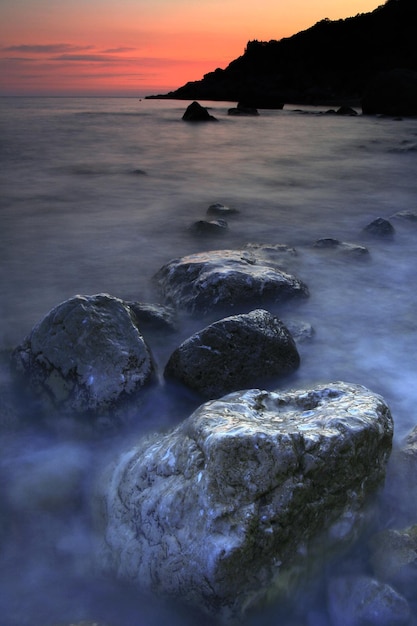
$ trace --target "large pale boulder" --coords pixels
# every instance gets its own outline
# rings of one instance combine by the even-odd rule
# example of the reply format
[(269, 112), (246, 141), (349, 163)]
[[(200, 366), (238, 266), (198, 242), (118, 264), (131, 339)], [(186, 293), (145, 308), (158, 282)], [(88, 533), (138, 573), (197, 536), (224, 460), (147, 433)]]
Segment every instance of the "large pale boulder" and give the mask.
[(237, 392), (203, 405), (171, 432), (146, 437), (126, 451), (100, 475), (95, 512), (102, 543), (97, 555), (101, 568), (145, 589), (175, 597), (223, 617), (237, 617), (269, 595), (280, 593), (296, 571), (301, 573), (314, 556), (315, 538), (320, 535), (320, 554), (330, 545), (334, 548), (353, 539), (364, 519), (364, 507), (370, 495), (383, 478), (392, 440), (392, 420), (389, 409), (381, 397), (358, 385), (335, 383), (313, 389), (281, 393), (256, 390)]
[(172, 260), (158, 271), (155, 278), (164, 296), (169, 303), (193, 313), (199, 311), (207, 312), (216, 309), (225, 309), (239, 305), (254, 303), (258, 305), (270, 302), (282, 302), (292, 298), (306, 298), (309, 294), (307, 286), (299, 279), (283, 271), (261, 251), (248, 250), (223, 250), (198, 253)]
[(13, 351), (12, 360), (14, 367), (28, 382), (31, 388), (47, 408), (57, 408), (77, 413), (107, 409), (142, 387), (151, 380), (154, 369), (150, 351), (138, 329), (135, 316), (126, 303), (105, 293), (92, 296), (76, 296), (55, 307), (35, 326), (23, 342)]
[(220, 320), (197, 332), (181, 344), (171, 355), (165, 369), (165, 377), (176, 379), (208, 398), (216, 398), (228, 392), (257, 384), (264, 380), (290, 374), (298, 368), (300, 359), (294, 340), (285, 326), (278, 318), (267, 311), (258, 309), (246, 314), (231, 316)]

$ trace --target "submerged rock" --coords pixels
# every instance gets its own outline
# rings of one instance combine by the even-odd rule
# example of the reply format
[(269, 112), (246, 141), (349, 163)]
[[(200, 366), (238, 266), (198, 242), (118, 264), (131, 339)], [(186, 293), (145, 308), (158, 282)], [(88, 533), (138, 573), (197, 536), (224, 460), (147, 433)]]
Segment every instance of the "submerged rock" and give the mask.
[(259, 116), (259, 112), (258, 112), (257, 108), (251, 106), (247, 106), (243, 103), (239, 102), (236, 107), (229, 108), (228, 111), (228, 115), (233, 116)]
[(189, 230), (194, 233), (198, 235), (222, 234), (228, 230), (228, 224), (226, 220), (222, 219), (215, 220), (199, 220), (195, 222), (191, 225)]
[(288, 330), (296, 343), (303, 343), (312, 340), (315, 334), (315, 330), (312, 325), (308, 322), (297, 320), (290, 320), (285, 322), (285, 325)]
[(258, 305), (269, 302), (283, 302), (293, 298), (306, 298), (309, 294), (307, 286), (299, 279), (280, 270), (277, 265), (254, 250), (221, 250), (194, 254), (170, 261), (157, 272), (155, 278), (168, 303), (193, 313), (199, 311), (205, 312), (217, 309), (225, 309), (240, 305), (254, 303)]
[(227, 216), (238, 214), (239, 212), (237, 209), (230, 207), (224, 205), (220, 203), (212, 203), (207, 209), (207, 216), (229, 217)]
[(334, 579), (329, 586), (329, 611), (333, 626), (408, 626), (411, 615), (410, 608), (406, 599), (388, 585), (366, 576), (347, 576)]
[(403, 210), (397, 212), (391, 216), (391, 218), (403, 220), (409, 222), (417, 222), (417, 212), (415, 211), (407, 210)]
[(210, 115), (207, 109), (198, 103), (199, 102), (194, 101), (193, 103), (188, 106), (182, 118), (185, 121), (218, 121), (214, 116)]
[(417, 524), (404, 529), (386, 529), (376, 534), (371, 541), (371, 562), (374, 572), (378, 579), (391, 584), (397, 588), (405, 592), (409, 591), (413, 594), (415, 590), (417, 581)]
[[(314, 545), (322, 555), (327, 547), (347, 545), (360, 528), (368, 498), (383, 478), (391, 445), (393, 425), (389, 409), (381, 397), (358, 385), (335, 383), (314, 388), (282, 393), (253, 390), (237, 392), (203, 405), (171, 432), (146, 437), (126, 451), (101, 475), (96, 500), (96, 519), (103, 540), (97, 559), (101, 568), (148, 590), (177, 598), (223, 617), (240, 616), (267, 596), (284, 593), (290, 579), (318, 557), (314, 552)], [(325, 543), (315, 544), (318, 534)]]
[(246, 314), (238, 315), (222, 319), (199, 331), (180, 345), (172, 354), (165, 368), (165, 377), (177, 379), (208, 398), (216, 398), (228, 392), (258, 383), (265, 379), (289, 374), (298, 368), (300, 361), (298, 352), (291, 334), (280, 320), (267, 311), (256, 310)]
[(316, 241), (313, 245), (314, 248), (322, 250), (330, 250), (335, 251), (339, 253), (346, 254), (351, 256), (364, 257), (369, 257), (369, 250), (364, 246), (356, 244), (340, 241), (334, 238), (326, 237), (327, 238), (322, 238)]
[(105, 294), (90, 296), (76, 296), (64, 302), (49, 312), (41, 322), (36, 325), (26, 339), (13, 351), (12, 362), (17, 372), (27, 379), (31, 388), (41, 399), (45, 408), (58, 408), (77, 413), (107, 409), (125, 397), (137, 391), (152, 379), (154, 369), (150, 351), (136, 325), (134, 316), (128, 305), (121, 300)]

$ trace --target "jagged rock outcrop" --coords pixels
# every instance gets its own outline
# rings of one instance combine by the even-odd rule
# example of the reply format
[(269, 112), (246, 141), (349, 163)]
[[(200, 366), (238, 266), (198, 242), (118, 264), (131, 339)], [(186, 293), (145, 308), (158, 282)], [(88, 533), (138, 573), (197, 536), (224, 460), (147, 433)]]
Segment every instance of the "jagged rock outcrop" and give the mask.
[(223, 250), (198, 253), (172, 260), (161, 268), (154, 277), (168, 303), (193, 313), (199, 311), (207, 312), (217, 309), (225, 309), (255, 302), (258, 306), (270, 302), (282, 302), (292, 298), (305, 298), (309, 295), (308, 288), (301, 280), (279, 269), (276, 263), (268, 259), (261, 251), (257, 254), (256, 249), (249, 250)]
[(154, 371), (153, 362), (150, 351), (138, 329), (134, 315), (126, 303), (107, 294), (90, 296), (75, 296), (52, 309), (33, 329), (23, 342), (13, 352), (12, 363), (16, 371), (23, 377), (47, 409), (57, 408), (74, 413), (95, 412), (110, 408), (151, 381)]
[(218, 321), (199, 331), (180, 345), (171, 355), (165, 369), (165, 377), (178, 380), (207, 398), (216, 398), (228, 392), (257, 384), (264, 380), (290, 374), (298, 368), (300, 359), (294, 340), (284, 324), (276, 317), (264, 310), (255, 310), (250, 313), (228, 317)]
[(97, 488), (95, 515), (102, 541), (97, 557), (101, 569), (148, 590), (177, 598), (223, 617), (238, 617), (269, 594), (282, 593), (295, 573), (301, 573), (319, 556), (314, 554), (315, 538), (320, 535), (319, 551), (322, 556), (327, 548), (345, 545), (356, 536), (364, 519), (364, 507), (384, 476), (386, 462), (390, 452), (393, 426), (389, 408), (381, 397), (358, 385), (335, 383), (286, 393), (251, 390), (236, 392), (203, 405), (171, 432), (147, 436), (122, 454), (101, 474)]

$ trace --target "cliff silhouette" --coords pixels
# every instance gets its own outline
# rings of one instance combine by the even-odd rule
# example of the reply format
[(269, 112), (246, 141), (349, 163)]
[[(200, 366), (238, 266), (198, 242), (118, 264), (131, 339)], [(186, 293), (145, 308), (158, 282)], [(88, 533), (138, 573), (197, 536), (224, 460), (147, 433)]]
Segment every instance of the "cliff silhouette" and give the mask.
[(220, 100), (244, 102), (248, 106), (263, 108), (278, 108), (285, 103), (314, 104), (354, 104), (360, 101), (363, 93), (370, 81), (381, 72), (399, 68), (417, 71), (417, 41), (416, 37), (417, 15), (417, 0), (388, 0), (372, 12), (359, 14), (351, 18), (335, 20), (323, 19), (310, 28), (287, 38), (265, 42), (256, 40), (248, 42), (243, 55), (233, 61), (224, 69), (219, 68), (205, 75), (201, 80), (190, 82), (170, 93), (151, 97), (160, 98)]

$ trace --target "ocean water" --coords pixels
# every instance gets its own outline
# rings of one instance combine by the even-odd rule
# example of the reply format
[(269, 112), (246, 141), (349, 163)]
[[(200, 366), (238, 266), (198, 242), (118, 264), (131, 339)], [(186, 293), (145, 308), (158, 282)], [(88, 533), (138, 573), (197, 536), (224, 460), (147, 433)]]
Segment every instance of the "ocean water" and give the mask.
[[(0, 350), (15, 346), (52, 307), (75, 294), (109, 293), (125, 299), (160, 302), (151, 277), (163, 264), (176, 257), (203, 250), (241, 247), (249, 243), (288, 244), (298, 251), (291, 270), (310, 286), (310, 299), (275, 311), (284, 321), (308, 321), (316, 331), (312, 341), (300, 344), (301, 367), (290, 381), (277, 381), (274, 386), (302, 386), (338, 380), (363, 384), (386, 398), (394, 417), (396, 446), (417, 423), (417, 222), (393, 216), (400, 211), (417, 212), (417, 119), (325, 115), (326, 108), (286, 106), (283, 111), (262, 111), (259, 117), (238, 118), (226, 116), (230, 103), (206, 103), (219, 123), (193, 125), (180, 120), (188, 102), (156, 100), (79, 98), (1, 98), (0, 103)], [(49, 626), (84, 619), (100, 619), (112, 626), (172, 624), (189, 625), (196, 619), (193, 612), (167, 606), (113, 581), (103, 581), (91, 572), (91, 536), (87, 505), (67, 509), (56, 493), (53, 508), (43, 502), (54, 489), (68, 494), (72, 484), (84, 486), (80, 501), (88, 490), (88, 480), (113, 443), (48, 433), (35, 429), (8, 435), (1, 445), (2, 490), (8, 503), (1, 522), (9, 532), (6, 547), (0, 554), (0, 624), (6, 626)], [(195, 400), (162, 392), (149, 400), (144, 421), (132, 427), (137, 435), (144, 429), (165, 427), (189, 415)], [(228, 232), (210, 237), (195, 236), (188, 227), (206, 216), (207, 207), (217, 201), (240, 211), (229, 219)], [(183, 317), (178, 334), (150, 345), (161, 370), (173, 349), (202, 323)], [(324, 236), (367, 246), (370, 258), (365, 259), (314, 248), (313, 243)], [(296, 624), (328, 626), (324, 604), (306, 597)], [(396, 231), (392, 239), (365, 236), (362, 228), (378, 217), (389, 218)], [(277, 606), (256, 615), (257, 624), (294, 623), (283, 607)], [(117, 445), (123, 445), (123, 434), (117, 436)]]

